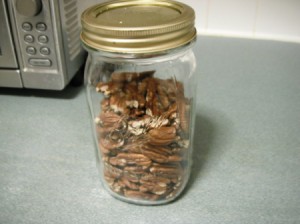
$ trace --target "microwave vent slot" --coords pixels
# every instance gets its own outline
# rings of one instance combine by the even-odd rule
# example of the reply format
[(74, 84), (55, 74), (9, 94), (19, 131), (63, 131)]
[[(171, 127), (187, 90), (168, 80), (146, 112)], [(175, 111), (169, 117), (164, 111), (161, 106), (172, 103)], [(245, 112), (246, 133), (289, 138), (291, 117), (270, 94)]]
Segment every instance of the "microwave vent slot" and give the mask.
[(65, 20), (66, 30), (65, 30), (68, 43), (68, 51), (69, 57), (71, 61), (80, 53), (81, 48), (80, 39), (79, 34), (80, 36), (80, 29), (78, 19), (78, 15), (77, 0), (64, 0), (64, 12)]

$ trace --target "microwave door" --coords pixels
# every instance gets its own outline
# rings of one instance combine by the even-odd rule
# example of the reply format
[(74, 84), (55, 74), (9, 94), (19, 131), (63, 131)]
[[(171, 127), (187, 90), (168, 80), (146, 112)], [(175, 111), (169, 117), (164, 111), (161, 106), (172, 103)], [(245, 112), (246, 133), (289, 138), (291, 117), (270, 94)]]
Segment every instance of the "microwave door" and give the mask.
[(0, 69), (4, 68), (11, 69), (15, 68), (16, 70), (18, 67), (18, 65), (15, 52), (10, 28), (9, 19), (5, 2), (5, 0), (0, 0)]

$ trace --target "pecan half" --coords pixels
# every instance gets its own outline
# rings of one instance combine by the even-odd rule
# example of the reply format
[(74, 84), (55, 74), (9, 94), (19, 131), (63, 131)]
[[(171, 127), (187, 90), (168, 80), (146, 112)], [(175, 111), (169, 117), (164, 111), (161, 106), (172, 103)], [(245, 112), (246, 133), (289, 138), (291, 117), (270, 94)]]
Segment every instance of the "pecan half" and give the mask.
[(142, 192), (151, 192), (158, 195), (161, 195), (165, 193), (167, 189), (167, 186), (161, 186), (157, 184), (150, 182), (144, 182), (139, 186), (139, 190)]
[(182, 169), (180, 165), (181, 164), (176, 164), (178, 165), (159, 165), (153, 166), (150, 168), (150, 172), (156, 175), (159, 175), (167, 177), (171, 177), (176, 176), (174, 177), (181, 176), (182, 174)]
[(171, 126), (169, 127), (162, 127), (155, 129), (150, 130), (148, 133), (148, 135), (149, 143), (153, 145), (167, 145), (171, 143), (176, 140), (176, 128)]
[(119, 178), (123, 173), (123, 171), (122, 170), (111, 165), (107, 163), (105, 163), (104, 166), (104, 172), (106, 176), (110, 176), (114, 178)]
[(180, 126), (185, 133), (187, 133), (189, 132), (190, 114), (190, 106), (186, 101), (183, 97), (179, 98), (177, 103), (178, 103), (179, 118), (180, 122)]
[(129, 190), (125, 190), (124, 193), (125, 197), (133, 198), (138, 199), (146, 200), (150, 200), (154, 201), (159, 199), (159, 195), (138, 191)]
[(97, 92), (101, 92), (106, 96), (108, 96), (112, 94), (122, 90), (123, 86), (123, 84), (122, 83), (112, 82), (105, 83), (103, 82), (99, 82), (97, 85), (96, 90)]
[(171, 183), (171, 180), (167, 178), (158, 176), (151, 174), (146, 174), (141, 177), (139, 181), (143, 184), (144, 183), (149, 182), (154, 183), (160, 186), (166, 186)]
[(137, 190), (139, 189), (139, 185), (136, 185), (138, 184), (132, 182), (127, 178), (123, 176), (119, 181), (119, 183), (122, 187), (126, 187), (131, 189), (133, 190)]
[(145, 169), (151, 165), (152, 161), (146, 156), (142, 154), (132, 153), (120, 153), (115, 157), (111, 157), (110, 159), (110, 163), (113, 165), (123, 166), (130, 165), (135, 165), (143, 167)]

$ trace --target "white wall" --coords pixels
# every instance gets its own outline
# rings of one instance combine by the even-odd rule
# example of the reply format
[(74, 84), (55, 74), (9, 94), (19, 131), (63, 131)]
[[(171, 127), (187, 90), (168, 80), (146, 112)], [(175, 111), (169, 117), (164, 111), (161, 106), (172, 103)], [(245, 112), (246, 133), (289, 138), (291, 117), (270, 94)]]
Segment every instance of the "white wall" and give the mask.
[(300, 0), (178, 0), (193, 7), (196, 12), (196, 24), (199, 34), (206, 35), (219, 35), (252, 38), (281, 40), (295, 42), (300, 42)]

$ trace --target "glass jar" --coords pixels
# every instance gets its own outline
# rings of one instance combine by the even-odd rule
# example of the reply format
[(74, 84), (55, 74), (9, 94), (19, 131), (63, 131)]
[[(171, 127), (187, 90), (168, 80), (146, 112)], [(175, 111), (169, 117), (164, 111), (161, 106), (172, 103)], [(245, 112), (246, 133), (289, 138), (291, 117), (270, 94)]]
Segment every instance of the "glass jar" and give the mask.
[(148, 205), (161, 204), (172, 201), (184, 190), (190, 174), (192, 162), (192, 141), (194, 126), (196, 87), (197, 83), (194, 74), (196, 63), (192, 47), (196, 39), (195, 18), (193, 9), (182, 3), (166, 0), (162, 1), (150, 0), (128, 0), (126, 1), (113, 1), (94, 6), (86, 10), (82, 15), (82, 27), (81, 40), (89, 55), (86, 63), (85, 74), (85, 83), (87, 87), (87, 96), (91, 112), (96, 146), (99, 157), (98, 162), (101, 179), (104, 187), (116, 198), (132, 203)]

